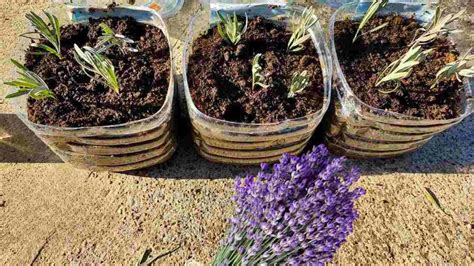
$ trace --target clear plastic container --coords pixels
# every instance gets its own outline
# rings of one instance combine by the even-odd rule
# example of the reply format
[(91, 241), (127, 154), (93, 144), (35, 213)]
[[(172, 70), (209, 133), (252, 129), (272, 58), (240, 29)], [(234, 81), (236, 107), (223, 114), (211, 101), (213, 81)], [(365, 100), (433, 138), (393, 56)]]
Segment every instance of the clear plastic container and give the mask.
[[(357, 1), (351, 0), (316, 0), (313, 2), (315, 2), (327, 5), (333, 8), (338, 8), (343, 5), (346, 4), (353, 2), (365, 3), (369, 6), (372, 1), (373, 0), (361, 0)], [(392, 1), (394, 0), (389, 0), (389, 2), (402, 3), (418, 3), (418, 5), (423, 4), (423, 8), (430, 7), (437, 4), (439, 0), (400, 0)]]
[[(355, 158), (377, 158), (397, 156), (414, 150), (420, 147), (430, 140), (433, 136), (449, 128), (458, 123), (473, 112), (474, 106), (472, 91), (474, 84), (474, 78), (464, 79), (464, 94), (461, 105), (460, 116), (454, 119), (442, 120), (433, 120), (410, 116), (374, 108), (361, 101), (352, 91), (347, 82), (340, 66), (335, 48), (334, 31), (334, 25), (336, 21), (342, 20), (348, 17), (356, 19), (360, 18), (367, 6), (363, 7), (358, 3), (350, 3), (339, 8), (331, 18), (329, 27), (331, 55), (334, 61), (334, 89), (333, 104), (330, 109), (331, 113), (326, 122), (325, 142), (333, 152)], [(426, 22), (430, 20), (429, 12), (425, 12), (425, 6), (416, 3), (396, 2), (391, 2), (377, 14), (397, 13), (408, 17), (414, 14), (421, 23)], [(456, 43), (458, 49), (461, 53), (466, 52), (469, 46), (464, 40), (460, 32), (450, 35), (451, 40)]]
[[(316, 23), (311, 29), (312, 40), (318, 52), (324, 79), (324, 99), (323, 106), (319, 111), (300, 118), (273, 123), (253, 124), (232, 122), (213, 118), (199, 111), (193, 102), (188, 84), (188, 79), (193, 77), (187, 77), (188, 59), (191, 52), (194, 39), (200, 36), (203, 30), (207, 30), (210, 26), (209, 22), (204, 23), (200, 20), (198, 24), (194, 18), (190, 24), (183, 55), (183, 78), (185, 97), (193, 131), (193, 139), (199, 153), (208, 160), (221, 163), (238, 164), (258, 164), (262, 162), (272, 162), (277, 160), (284, 152), (296, 154), (302, 152), (329, 106), (332, 68), (328, 51), (320, 24)], [(244, 15), (246, 12), (249, 17), (256, 15), (262, 15), (269, 19), (287, 22), (291, 14), (301, 15), (303, 8), (295, 6), (289, 7), (278, 7), (269, 8), (265, 5), (261, 6), (255, 6), (232, 9), (226, 8), (226, 11), (234, 11), (238, 14)]]
[(184, 0), (50, 0), (54, 3), (61, 4), (66, 4), (78, 6), (102, 6), (109, 5), (113, 3), (122, 6), (131, 6), (131, 5), (148, 7), (158, 12), (162, 18), (166, 19), (173, 16), (177, 14), (184, 4)]
[[(176, 142), (173, 130), (172, 112), (175, 83), (173, 75), (174, 71), (172, 53), (170, 48), (170, 60), (171, 68), (168, 91), (164, 104), (158, 112), (147, 118), (127, 123), (116, 125), (88, 127), (59, 127), (37, 124), (28, 120), (27, 109), (27, 96), (14, 98), (12, 102), (20, 119), (64, 161), (80, 168), (103, 171), (125, 171), (148, 167), (165, 161), (171, 157), (176, 147)], [(90, 17), (99, 18), (105, 16), (133, 16), (137, 21), (155, 26), (161, 29), (168, 38), (168, 34), (166, 26), (160, 15), (151, 9), (140, 7), (118, 7), (112, 11), (98, 8), (90, 9), (86, 7), (72, 6), (53, 8), (54, 13), (59, 17), (63, 24), (84, 22)], [(69, 19), (65, 19), (67, 13)]]

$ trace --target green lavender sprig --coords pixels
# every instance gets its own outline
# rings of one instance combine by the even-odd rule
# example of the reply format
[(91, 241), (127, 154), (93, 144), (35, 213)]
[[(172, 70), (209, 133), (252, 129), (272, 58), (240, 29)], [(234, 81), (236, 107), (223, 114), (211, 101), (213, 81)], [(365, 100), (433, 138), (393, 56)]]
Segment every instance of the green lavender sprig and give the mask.
[(288, 43), (287, 47), (288, 51), (295, 52), (304, 49), (303, 43), (312, 37), (308, 31), (319, 19), (314, 15), (314, 11), (312, 7), (308, 8), (305, 8), (301, 16), (297, 19), (295, 14), (293, 14), (292, 23), (292, 34)]
[(221, 22), (217, 24), (217, 28), (218, 32), (223, 39), (229, 42), (235, 46), (241, 39), (244, 33), (246, 32), (248, 23), (248, 18), (245, 14), (245, 24), (239, 22), (236, 13), (234, 12), (233, 16), (226, 15), (226, 16), (222, 15), (218, 10), (217, 14)]
[(128, 47), (127, 46), (136, 42), (131, 39), (121, 34), (116, 34), (108, 25), (104, 23), (99, 24), (102, 30), (102, 36), (98, 37), (99, 41), (94, 48), (98, 53), (102, 53), (110, 48), (114, 46), (118, 46), (123, 53), (125, 49), (132, 52), (138, 52), (138, 50), (134, 48)]
[(13, 81), (5, 82), (5, 85), (11, 86), (19, 89), (15, 92), (7, 95), (5, 98), (12, 98), (21, 96), (26, 94), (30, 97), (37, 100), (42, 100), (48, 98), (56, 98), (55, 94), (50, 90), (44, 80), (35, 73), (29, 70), (24, 66), (11, 58), (11, 62), (18, 68), (17, 72), (20, 76), (19, 78)]
[(288, 98), (294, 98), (296, 94), (301, 93), (302, 93), (305, 88), (309, 85), (309, 79), (308, 74), (306, 70), (305, 70), (301, 72), (295, 72), (292, 76), (289, 93), (288, 94)]
[(410, 46), (422, 45), (427, 44), (435, 40), (438, 36), (442, 35), (446, 35), (450, 33), (455, 31), (446, 27), (448, 25), (458, 19), (464, 14), (466, 10), (464, 9), (455, 14), (448, 14), (443, 17), (444, 8), (443, 10), (438, 6), (436, 9), (435, 14), (431, 22), (427, 26), (426, 28), (423, 28), (416, 30), (424, 32), (419, 36), (415, 35), (414, 39), (411, 43)]
[[(353, 39), (353, 42), (355, 42), (361, 31), (367, 24), (372, 17), (382, 8), (386, 6), (389, 1), (387, 0), (374, 0), (369, 7), (366, 12), (359, 25), (355, 35)], [(376, 28), (377, 30), (383, 28), (379, 26), (379, 27)], [(374, 31), (376, 30), (371, 30)]]
[[(36, 32), (28, 32), (21, 35), (21, 36), (32, 39), (47, 40), (51, 45), (40, 43), (34, 43), (31, 45), (52, 54), (56, 56), (60, 59), (62, 59), (61, 52), (61, 47), (60, 42), (61, 36), (60, 29), (60, 25), (59, 21), (57, 17), (48, 13), (49, 12), (43, 12), (47, 17), (49, 21), (49, 25), (39, 16), (35, 12), (31, 12), (26, 14), (26, 18), (30, 21)], [(39, 34), (41, 38), (32, 37), (33, 34)]]
[(401, 84), (401, 80), (407, 77), (412, 73), (413, 67), (417, 65), (426, 58), (426, 57), (433, 49), (424, 50), (419, 46), (414, 46), (409, 49), (401, 58), (393, 62), (383, 70), (378, 79), (376, 83), (376, 86), (388, 81), (395, 81), (397, 85), (393, 90), (389, 91), (380, 91), (384, 93), (390, 93), (398, 89)]
[(461, 76), (466, 77), (470, 77), (470, 78), (474, 77), (474, 66), (469, 67), (467, 64), (474, 59), (474, 55), (470, 53), (472, 49), (469, 49), (466, 53), (455, 61), (448, 63), (437, 72), (435, 80), (431, 87), (434, 88), (441, 80), (445, 79), (449, 79), (454, 76), (457, 80), (461, 82)]
[(261, 73), (262, 69), (262, 68), (259, 64), (260, 57), (263, 55), (259, 53), (260, 54), (256, 54), (252, 62), (252, 90), (257, 85), (261, 87), (266, 88), (269, 86), (263, 83), (264, 77)]
[(92, 78), (92, 79), (96, 79), (95, 74), (99, 75), (103, 80), (103, 82), (111, 88), (118, 94), (120, 90), (120, 87), (114, 67), (111, 61), (105, 56), (100, 54), (93, 49), (89, 47), (84, 47), (85, 52), (75, 44), (74, 47), (75, 50), (74, 55), (75, 59), (81, 66), (85, 74)]

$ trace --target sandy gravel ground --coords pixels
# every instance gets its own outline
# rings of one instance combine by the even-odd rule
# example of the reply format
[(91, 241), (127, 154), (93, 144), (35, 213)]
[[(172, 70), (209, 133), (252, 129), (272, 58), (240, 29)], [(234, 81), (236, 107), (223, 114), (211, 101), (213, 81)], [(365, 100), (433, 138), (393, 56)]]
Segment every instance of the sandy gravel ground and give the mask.
[[(0, 136), (13, 136), (0, 141), (0, 265), (51, 264), (79, 263), (84, 264), (135, 264), (146, 249), (151, 249), (154, 256), (179, 247), (177, 251), (156, 262), (162, 265), (182, 265), (187, 262), (209, 263), (226, 228), (225, 220), (232, 212), (232, 176), (257, 171), (252, 167), (236, 167), (211, 164), (198, 157), (192, 149), (187, 134), (175, 157), (164, 165), (141, 171), (125, 174), (99, 173), (75, 169), (64, 164), (27, 130), (15, 116), (8, 113), (12, 110), (6, 103), (0, 104)], [(435, 138), (419, 151), (397, 159), (356, 162), (363, 168), (363, 176), (357, 185), (366, 187), (367, 193), (357, 204), (360, 214), (354, 233), (336, 255), (334, 263), (344, 265), (355, 263), (363, 264), (442, 263), (472, 265), (474, 261), (474, 120), (472, 116), (459, 125)], [(39, 10), (47, 5), (48, 0), (1, 0), (0, 5), (0, 82), (9, 79), (11, 70), (6, 61), (17, 53), (17, 36), (25, 26), (23, 15), (27, 10)], [(175, 51), (179, 53), (189, 16), (200, 9), (196, 2), (187, 0), (182, 13), (169, 21), (176, 26), (171, 30)], [(424, 187), (430, 188), (436, 195), (446, 212), (442, 211), (424, 197)], [(473, 43), (472, 22), (467, 16), (462, 23), (467, 31), (466, 41)], [(458, 0), (445, 3), (452, 11), (468, 5), (469, 0)], [(328, 9), (318, 9), (323, 16), (329, 14)], [(471, 3), (468, 11), (471, 16), (474, 8)]]

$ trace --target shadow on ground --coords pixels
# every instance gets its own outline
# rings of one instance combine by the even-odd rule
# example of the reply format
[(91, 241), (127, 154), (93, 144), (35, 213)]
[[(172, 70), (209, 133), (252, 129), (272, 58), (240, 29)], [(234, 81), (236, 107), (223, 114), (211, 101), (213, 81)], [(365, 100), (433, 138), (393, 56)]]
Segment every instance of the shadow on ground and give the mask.
[(254, 174), (258, 171), (259, 167), (255, 166), (245, 166), (227, 165), (209, 162), (201, 157), (197, 152), (193, 145), (191, 137), (189, 134), (183, 135), (181, 134), (178, 136), (179, 142), (177, 150), (172, 158), (168, 161), (162, 164), (146, 169), (128, 172), (128, 174), (141, 176), (145, 177), (160, 178), (189, 179), (214, 179), (233, 178), (237, 176), (243, 176), (246, 174)]
[(61, 159), (50, 150), (39, 138), (35, 136), (33, 132), (26, 127), (16, 115), (7, 113), (5, 114), (0, 114), (0, 163), (62, 163)]
[[(410, 154), (392, 159), (360, 160), (352, 160), (353, 164), (360, 166), (364, 175), (370, 175), (396, 173), (465, 173), (473, 171), (474, 159), (474, 117), (469, 117), (465, 121), (434, 138), (422, 148)], [(179, 117), (178, 133), (179, 145), (177, 150), (173, 157), (166, 163), (146, 169), (128, 172), (127, 174), (155, 178), (198, 179), (207, 179), (230, 178), (237, 176), (242, 176), (248, 173), (255, 173), (260, 169), (256, 166), (244, 166), (224, 165), (210, 162), (200, 157), (193, 146), (188, 125), (189, 121), (182, 117)], [(61, 163), (60, 159), (13, 114), (0, 114), (0, 163)], [(315, 139), (314, 144), (319, 142)]]
[(470, 116), (461, 123), (433, 138), (425, 145), (419, 149), (411, 153), (400, 157), (389, 159), (379, 159), (363, 161), (364, 160), (352, 160), (360, 166), (363, 174), (367, 175), (376, 174), (387, 174), (396, 172), (401, 173), (471, 173), (474, 169), (474, 117)]

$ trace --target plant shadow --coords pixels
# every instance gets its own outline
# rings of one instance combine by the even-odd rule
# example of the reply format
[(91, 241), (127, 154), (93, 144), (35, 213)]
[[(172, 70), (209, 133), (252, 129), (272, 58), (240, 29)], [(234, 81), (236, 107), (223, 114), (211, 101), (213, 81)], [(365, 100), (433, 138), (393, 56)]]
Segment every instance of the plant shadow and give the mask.
[(63, 161), (55, 154), (37, 137), (34, 134), (15, 114), (5, 113), (0, 115), (0, 163), (60, 163)]

